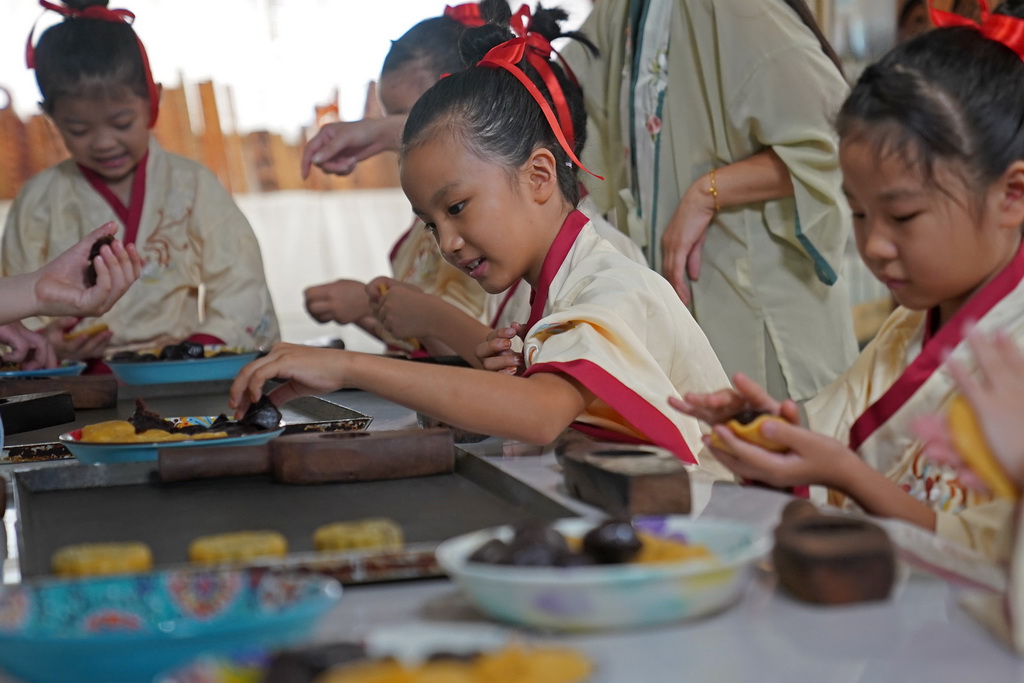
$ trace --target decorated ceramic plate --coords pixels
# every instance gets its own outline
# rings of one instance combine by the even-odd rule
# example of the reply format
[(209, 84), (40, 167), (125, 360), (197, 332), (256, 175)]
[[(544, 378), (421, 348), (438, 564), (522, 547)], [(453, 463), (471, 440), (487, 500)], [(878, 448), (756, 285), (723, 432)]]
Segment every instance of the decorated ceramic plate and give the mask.
[(0, 379), (13, 378), (38, 377), (71, 376), (79, 375), (84, 371), (86, 364), (80, 361), (66, 361), (56, 368), (25, 370), (16, 370), (0, 371)]
[(232, 355), (182, 360), (166, 360), (146, 362), (132, 361), (126, 362), (106, 361), (115, 376), (125, 384), (140, 385), (206, 381), (233, 379), (244, 366), (258, 357), (259, 352), (254, 351)]
[[(168, 441), (128, 443), (91, 442), (81, 442), (81, 429), (62, 434), (57, 439), (81, 462), (87, 464), (105, 464), (140, 461), (155, 461), (157, 457), (157, 450), (161, 448), (185, 448), (201, 446), (218, 446), (255, 445), (264, 444), (283, 433), (283, 428), (236, 436)], [(199, 417), (172, 417), (166, 419), (177, 424), (194, 424), (208, 427), (217, 418), (208, 416)]]

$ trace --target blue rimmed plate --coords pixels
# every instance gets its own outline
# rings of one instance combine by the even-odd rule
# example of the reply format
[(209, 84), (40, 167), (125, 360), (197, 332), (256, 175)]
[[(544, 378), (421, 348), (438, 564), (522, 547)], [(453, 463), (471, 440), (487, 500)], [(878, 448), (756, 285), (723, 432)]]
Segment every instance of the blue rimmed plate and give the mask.
[(66, 361), (56, 368), (25, 370), (4, 371), (0, 372), (0, 379), (35, 377), (72, 376), (80, 375), (86, 367), (86, 363), (79, 361)]
[[(72, 454), (76, 459), (85, 464), (107, 464), (142, 461), (156, 461), (159, 448), (184, 448), (204, 446), (218, 446), (261, 445), (282, 434), (283, 428), (242, 436), (171, 441), (131, 443), (102, 443), (81, 441), (81, 429), (62, 434), (57, 438)], [(196, 424), (208, 427), (216, 418), (208, 416), (172, 417), (167, 420), (180, 424)]]
[(341, 587), (335, 580), (320, 576), (269, 572), (261, 569), (200, 571), (191, 569), (125, 576), (36, 581), (0, 587), (0, 667), (14, 675), (36, 683), (65, 682), (151, 681), (161, 671), (182, 665), (203, 653), (224, 653), (246, 648), (272, 648), (292, 644), (306, 636), (321, 616), (334, 606), (341, 597)]
[(112, 372), (120, 381), (130, 385), (142, 385), (222, 380), (233, 379), (244, 366), (258, 357), (259, 352), (254, 351), (235, 355), (173, 361), (127, 362), (106, 361)]

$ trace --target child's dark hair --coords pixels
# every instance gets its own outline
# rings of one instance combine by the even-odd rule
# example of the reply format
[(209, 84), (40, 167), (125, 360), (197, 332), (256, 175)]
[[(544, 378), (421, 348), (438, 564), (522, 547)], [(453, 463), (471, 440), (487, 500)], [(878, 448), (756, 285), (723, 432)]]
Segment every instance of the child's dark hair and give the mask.
[[(85, 87), (127, 87), (133, 93), (148, 100), (150, 96), (146, 71), (135, 32), (128, 23), (81, 17), (66, 17), (62, 22), (49, 28), (41, 35), (35, 48), (35, 75), (42, 97), (42, 109), (52, 115), (56, 101), (63, 96), (85, 94)], [(91, 6), (107, 7), (109, 0), (65, 0), (65, 6), (81, 10)]]
[[(422, 20), (393, 42), (382, 66), (382, 76), (413, 63), (429, 71), (439, 78), (442, 74), (460, 71), (467, 65), (463, 62), (459, 47), (461, 39), (467, 27), (450, 16), (441, 16)], [(506, 0), (483, 0), (479, 5), (481, 17), (487, 22), (507, 26), (511, 18), (511, 10)]]
[[(438, 82), (420, 98), (410, 112), (403, 134), (403, 148), (407, 150), (421, 143), (428, 134), (441, 130), (460, 141), (481, 158), (503, 164), (513, 175), (539, 146), (548, 149), (555, 158), (560, 189), (566, 200), (575, 206), (579, 200), (577, 169), (559, 143), (541, 108), (524, 85), (504, 69), (472, 66)], [(490, 49), (514, 37), (509, 28), (490, 24), (479, 28), (468, 29), (463, 36), (461, 49), (464, 63), (476, 65)], [(573, 152), (578, 155), (586, 140), (586, 118), (581, 87), (568, 78), (556, 61), (550, 64), (566, 99), (574, 132)], [(544, 10), (538, 6), (533, 18), (532, 30), (550, 41), (563, 36), (580, 40), (596, 55), (596, 48), (579, 32), (562, 33), (558, 24), (568, 16), (559, 9)], [(517, 66), (530, 78), (551, 105), (552, 97), (540, 76), (524, 57)]]
[(880, 154), (895, 154), (919, 166), (927, 183), (935, 183), (935, 164), (939, 161), (954, 162), (961, 171), (968, 188), (979, 191), (1001, 176), (1012, 162), (1024, 159), (1024, 62), (1013, 50), (967, 26), (936, 29), (902, 44), (865, 70), (838, 114), (837, 129), (841, 140), (867, 140)]

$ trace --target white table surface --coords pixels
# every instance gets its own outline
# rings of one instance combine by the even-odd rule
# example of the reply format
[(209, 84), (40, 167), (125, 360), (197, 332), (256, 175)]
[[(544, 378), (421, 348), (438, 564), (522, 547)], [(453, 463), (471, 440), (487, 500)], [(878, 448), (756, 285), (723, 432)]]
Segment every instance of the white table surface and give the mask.
[[(921, 571), (906, 571), (893, 596), (885, 602), (849, 607), (815, 607), (796, 602), (776, 589), (772, 575), (760, 570), (738, 603), (721, 613), (692, 622), (634, 631), (565, 636), (525, 631), (517, 632), (529, 642), (571, 646), (585, 652), (597, 666), (591, 683), (777, 681), (932, 683), (972, 681), (1024, 681), (1024, 661), (1012, 655), (956, 604), (959, 589)], [(409, 623), (459, 625), (494, 624), (477, 614), (448, 580), (437, 579), (347, 587), (338, 606), (322, 621), (314, 635), (316, 641), (361, 639), (371, 629)], [(740, 519), (771, 529), (788, 497), (771, 491), (707, 482), (695, 476), (694, 491), (699, 516)], [(564, 498), (559, 470), (552, 452), (491, 439), (470, 448), (497, 466), (587, 515), (597, 513), (586, 505)], [(332, 395), (332, 399), (375, 417), (370, 430), (406, 428), (416, 424), (413, 413), (369, 394), (345, 391)]]

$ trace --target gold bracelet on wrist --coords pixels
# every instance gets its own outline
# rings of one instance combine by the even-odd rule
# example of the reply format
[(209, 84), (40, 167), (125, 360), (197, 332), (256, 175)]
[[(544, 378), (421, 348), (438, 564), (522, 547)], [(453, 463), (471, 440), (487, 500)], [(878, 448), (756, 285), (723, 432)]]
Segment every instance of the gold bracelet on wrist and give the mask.
[(712, 169), (709, 174), (710, 186), (707, 192), (712, 196), (715, 212), (719, 212), (721, 210), (716, 183), (715, 169)]

